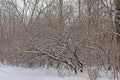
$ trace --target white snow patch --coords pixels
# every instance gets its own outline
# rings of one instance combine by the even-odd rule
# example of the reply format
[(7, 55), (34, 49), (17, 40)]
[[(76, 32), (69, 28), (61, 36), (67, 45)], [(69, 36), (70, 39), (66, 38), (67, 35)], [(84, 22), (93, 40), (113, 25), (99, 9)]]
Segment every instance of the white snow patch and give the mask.
[[(90, 80), (88, 76), (88, 75), (87, 71), (82, 72), (84, 73), (78, 73), (76, 76), (75, 74), (70, 72), (66, 70), (60, 70), (60, 74), (58, 74), (58, 71), (54, 68), (48, 68), (50, 69), (45, 68), (31, 69), (16, 67), (9, 66), (5, 65), (0, 65), (0, 80)], [(102, 71), (99, 73), (101, 74), (98, 78), (98, 80), (110, 80), (111, 76), (112, 75), (108, 72)]]

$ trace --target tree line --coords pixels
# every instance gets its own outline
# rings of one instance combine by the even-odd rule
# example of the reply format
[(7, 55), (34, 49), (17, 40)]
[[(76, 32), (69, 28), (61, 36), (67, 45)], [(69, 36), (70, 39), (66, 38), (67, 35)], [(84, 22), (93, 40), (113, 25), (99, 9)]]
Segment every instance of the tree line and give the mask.
[(96, 70), (100, 70), (103, 68), (107, 70), (113, 70), (117, 74), (118, 69), (119, 71), (120, 61), (119, 49), (120, 43), (120, 7), (120, 1), (118, 0), (77, 0), (41, 0), (0, 0), (0, 59), (3, 64), (10, 64), (15, 66), (28, 67), (34, 68), (42, 66), (53, 67), (58, 68), (63, 67), (69, 70), (73, 70), (76, 74), (79, 71), (83, 72), (83, 68), (87, 69), (91, 72), (92, 71), (92, 67), (96, 66)]

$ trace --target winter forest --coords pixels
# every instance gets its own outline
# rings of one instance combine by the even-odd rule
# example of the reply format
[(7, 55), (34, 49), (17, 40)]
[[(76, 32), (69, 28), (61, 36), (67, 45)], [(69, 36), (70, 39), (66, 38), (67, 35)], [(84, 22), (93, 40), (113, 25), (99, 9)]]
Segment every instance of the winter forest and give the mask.
[(1, 64), (5, 65), (9, 65), (26, 68), (34, 68), (45, 67), (49, 68), (53, 67), (59, 71), (62, 68), (67, 69), (75, 74), (82, 73), (87, 70), (90, 80), (97, 80), (97, 73), (102, 70), (109, 71), (113, 74), (113, 80), (119, 80), (120, 62), (120, 0), (0, 0), (0, 60)]

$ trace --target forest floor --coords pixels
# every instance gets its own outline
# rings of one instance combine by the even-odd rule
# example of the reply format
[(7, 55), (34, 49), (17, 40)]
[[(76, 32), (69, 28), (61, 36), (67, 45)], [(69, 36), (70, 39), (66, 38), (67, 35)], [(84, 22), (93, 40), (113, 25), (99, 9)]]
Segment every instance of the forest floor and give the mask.
[[(22, 68), (18, 67), (14, 67), (6, 65), (0, 65), (0, 80), (90, 80), (90, 76), (89, 78), (88, 73), (89, 72), (85, 71), (82, 73), (79, 72), (78, 74), (74, 74), (74, 73), (67, 70), (64, 70), (62, 69), (58, 71), (57, 69), (53, 68), (48, 68), (50, 69), (45, 68), (41, 68), (43, 67), (35, 69)], [(112, 72), (100, 71), (97, 76), (97, 79), (95, 80), (113, 80), (113, 76)], [(94, 76), (93, 74), (92, 76)]]

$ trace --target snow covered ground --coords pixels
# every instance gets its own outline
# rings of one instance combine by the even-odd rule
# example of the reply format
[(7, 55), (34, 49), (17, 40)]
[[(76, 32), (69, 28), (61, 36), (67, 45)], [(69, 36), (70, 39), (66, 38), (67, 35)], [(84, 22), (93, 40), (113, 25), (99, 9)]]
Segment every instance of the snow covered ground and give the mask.
[[(0, 68), (0, 80), (90, 80), (86, 71), (84, 73), (80, 73), (76, 75), (73, 73), (68, 72), (70, 71), (62, 70), (60, 71), (60, 75), (57, 70), (53, 68), (47, 69), (47, 68), (31, 69), (20, 68), (16, 67), (1, 65)], [(112, 80), (112, 75), (107, 72), (103, 72), (103, 70), (98, 77), (98, 80)]]

